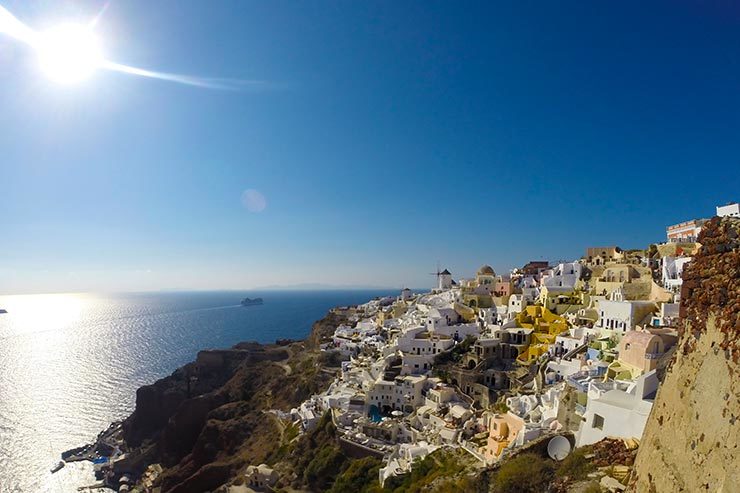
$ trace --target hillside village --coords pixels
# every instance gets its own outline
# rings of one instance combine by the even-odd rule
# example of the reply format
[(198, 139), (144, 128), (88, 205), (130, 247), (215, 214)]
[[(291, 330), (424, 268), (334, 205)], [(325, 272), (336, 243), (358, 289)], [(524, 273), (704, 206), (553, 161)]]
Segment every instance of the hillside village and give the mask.
[[(408, 473), (415, 461), (442, 447), (462, 449), (482, 465), (491, 466), (533, 442), (572, 432), (576, 447), (593, 444), (605, 438), (621, 438), (633, 449), (640, 442), (660, 381), (660, 374), (677, 348), (683, 270), (700, 246), (696, 241), (705, 220), (691, 220), (666, 228), (666, 241), (643, 250), (624, 250), (617, 246), (588, 246), (582, 258), (554, 265), (536, 260), (502, 275), (486, 264), (472, 278), (458, 279), (447, 269), (436, 272), (436, 288), (420, 295), (405, 288), (398, 297), (377, 299), (356, 307), (341, 307), (334, 310), (352, 322), (338, 327), (321, 345), (322, 351), (342, 357), (341, 370), (328, 390), (309, 399), (283, 417), (300, 424), (303, 431), (311, 431), (328, 411), (343, 443), (385, 461), (378, 478), (382, 485), (390, 478)], [(264, 465), (252, 468), (249, 484), (256, 487), (271, 485), (276, 479), (276, 472)], [(717, 216), (740, 217), (737, 203), (717, 208)]]

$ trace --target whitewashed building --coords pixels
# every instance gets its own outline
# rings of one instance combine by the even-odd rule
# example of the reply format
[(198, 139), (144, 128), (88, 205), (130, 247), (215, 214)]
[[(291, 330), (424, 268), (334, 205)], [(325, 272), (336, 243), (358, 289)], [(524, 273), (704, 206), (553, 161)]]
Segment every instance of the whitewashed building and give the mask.
[(576, 445), (580, 447), (597, 442), (606, 437), (635, 438), (641, 437), (647, 421), (659, 383), (655, 370), (641, 376), (629, 384), (621, 384), (590, 381), (586, 410), (580, 427), (576, 435)]
[(655, 302), (642, 300), (628, 301), (624, 300), (624, 294), (620, 287), (612, 293), (610, 300), (601, 300), (598, 304), (598, 309), (599, 317), (595, 327), (623, 333), (627, 331), (634, 330), (637, 325), (643, 323), (649, 323), (651, 314), (658, 310)]
[(583, 266), (578, 262), (570, 262), (566, 263), (561, 263), (556, 266), (541, 273), (541, 285), (549, 288), (554, 287), (574, 288), (577, 282), (581, 277)]
[(716, 206), (716, 212), (717, 216), (722, 217), (740, 217), (740, 204), (736, 203), (730, 203), (723, 206)]
[(692, 257), (678, 257), (666, 256), (661, 259), (662, 282), (665, 289), (674, 292), (679, 292), (682, 284), (682, 274), (686, 264), (688, 264), (692, 259)]

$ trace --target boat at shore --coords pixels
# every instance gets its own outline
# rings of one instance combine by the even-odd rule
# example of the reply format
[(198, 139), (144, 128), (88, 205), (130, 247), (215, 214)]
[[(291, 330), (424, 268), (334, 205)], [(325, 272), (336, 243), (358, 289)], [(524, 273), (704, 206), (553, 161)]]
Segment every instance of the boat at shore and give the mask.
[(263, 299), (260, 297), (256, 298), (245, 298), (239, 303), (243, 306), (263, 305)]

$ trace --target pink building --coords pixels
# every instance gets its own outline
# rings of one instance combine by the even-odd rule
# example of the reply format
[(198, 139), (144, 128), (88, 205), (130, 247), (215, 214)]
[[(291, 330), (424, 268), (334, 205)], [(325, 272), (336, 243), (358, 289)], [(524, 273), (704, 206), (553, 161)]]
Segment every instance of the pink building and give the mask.
[(500, 279), (495, 282), (494, 287), (494, 296), (505, 297), (512, 295), (512, 282), (509, 280)]

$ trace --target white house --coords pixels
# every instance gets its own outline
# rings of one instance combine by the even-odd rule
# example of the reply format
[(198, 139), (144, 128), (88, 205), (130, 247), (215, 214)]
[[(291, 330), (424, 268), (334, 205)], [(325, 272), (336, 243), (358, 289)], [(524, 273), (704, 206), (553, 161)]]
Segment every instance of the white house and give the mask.
[(478, 337), (480, 334), (480, 327), (478, 323), (468, 323), (464, 324), (460, 324), (448, 326), (437, 327), (433, 329), (432, 334), (438, 336), (443, 336), (451, 338), (458, 341), (462, 341), (468, 336)]
[(396, 346), (404, 355), (433, 356), (442, 352), (448, 349), (454, 345), (454, 340), (449, 336), (442, 334), (438, 334), (427, 331), (425, 327), (422, 326), (409, 329), (396, 339)]
[(571, 262), (567, 263), (561, 263), (556, 266), (541, 273), (541, 285), (549, 288), (554, 287), (559, 287), (574, 288), (582, 273), (583, 266), (578, 262)]
[(548, 361), (546, 369), (546, 384), (550, 384), (568, 377), (577, 373), (582, 372), (586, 364), (581, 357), (575, 357), (569, 360), (563, 359)]
[(716, 209), (717, 216), (722, 217), (740, 217), (740, 204), (736, 203), (730, 203), (723, 206), (717, 206)]
[(654, 302), (641, 300), (635, 301), (616, 301), (622, 298), (618, 295), (620, 290), (615, 290), (615, 295), (612, 300), (599, 300), (598, 307), (599, 318), (595, 327), (621, 332), (634, 330), (637, 325), (644, 322), (649, 315), (656, 311), (657, 308)]
[(257, 490), (267, 490), (272, 488), (277, 482), (279, 478), (278, 474), (271, 468), (265, 464), (261, 464), (257, 467), (252, 465), (246, 468), (245, 475), (246, 484), (251, 488)]
[(651, 324), (649, 325), (656, 327), (669, 327), (674, 326), (679, 317), (679, 313), (680, 303), (662, 303), (660, 306), (660, 312), (652, 317)]
[(426, 381), (426, 376), (417, 376), (408, 375), (395, 377), (395, 407), (407, 413), (412, 412), (424, 403), (424, 397), (422, 394)]
[(654, 397), (659, 384), (656, 371), (654, 370), (641, 376), (623, 389), (618, 388), (604, 389), (605, 384), (591, 381), (589, 385), (587, 406), (581, 425), (576, 435), (576, 445), (580, 447), (597, 442), (606, 437), (635, 438), (641, 437), (653, 404)]
[(367, 406), (375, 405), (380, 411), (389, 409), (402, 411), (408, 413), (412, 412), (424, 403), (424, 397), (422, 393), (426, 380), (425, 376), (415, 376), (408, 375), (396, 377), (393, 381), (385, 380), (381, 378), (375, 381), (371, 388), (367, 393)]
[(551, 347), (550, 352), (557, 356), (561, 356), (575, 349), (584, 344), (587, 340), (588, 336), (585, 330), (579, 327), (569, 329), (567, 334), (563, 334), (556, 336), (555, 344)]
[(407, 354), (403, 353), (402, 358), (401, 375), (423, 375), (427, 373), (432, 369), (434, 357), (433, 355), (421, 355)]
[(452, 308), (432, 308), (427, 315), (427, 326), (429, 330), (434, 330), (439, 327), (445, 327), (457, 324), (461, 319), (460, 315)]
[(439, 384), (428, 390), (426, 396), (425, 405), (434, 410), (437, 410), (442, 405), (457, 399), (457, 395), (453, 387), (443, 384)]
[(321, 411), (317, 402), (312, 399), (302, 403), (299, 408), (291, 411), (291, 414), (295, 419), (300, 420), (303, 430), (307, 431), (313, 429), (318, 423), (321, 417)]
[(538, 282), (535, 276), (531, 276), (526, 276), (520, 279), (519, 284), (519, 286), (522, 290), (535, 288), (538, 286)]
[(381, 486), (383, 486), (386, 480), (391, 477), (408, 472), (414, 463), (439, 448), (437, 445), (431, 445), (425, 441), (421, 441), (416, 443), (410, 444), (403, 443), (397, 446), (387, 459), (386, 466), (379, 470), (379, 477)]
[(662, 258), (662, 278), (663, 286), (668, 290), (674, 292), (679, 292), (682, 284), (682, 273), (686, 264), (691, 261), (692, 257), (677, 257), (667, 256)]
[(513, 314), (515, 313), (519, 313), (524, 310), (528, 303), (523, 294), (512, 294), (509, 299), (508, 308), (508, 312)]

